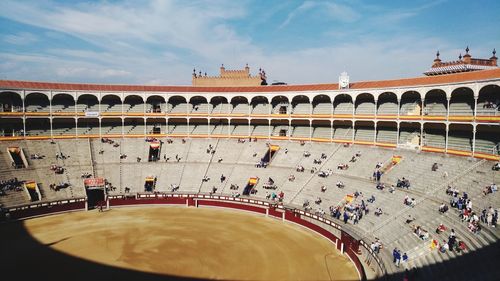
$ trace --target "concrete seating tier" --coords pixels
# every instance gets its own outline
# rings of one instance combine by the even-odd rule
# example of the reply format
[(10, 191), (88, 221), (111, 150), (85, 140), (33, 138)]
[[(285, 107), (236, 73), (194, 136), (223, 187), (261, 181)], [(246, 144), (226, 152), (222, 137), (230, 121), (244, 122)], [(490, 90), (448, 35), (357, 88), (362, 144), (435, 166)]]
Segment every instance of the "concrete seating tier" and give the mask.
[(252, 136), (268, 136), (269, 134), (269, 128), (268, 126), (256, 125), (253, 129), (251, 133)]
[(191, 113), (194, 113), (207, 114), (212, 111), (212, 104), (202, 103), (200, 104), (193, 105), (192, 110), (191, 108)]
[(288, 133), (289, 127), (287, 126), (274, 126), (271, 130), (271, 136), (281, 136), (281, 133), (283, 129), (286, 133), (285, 136), (288, 136), (289, 132)]
[(313, 129), (313, 133), (312, 137), (314, 138), (331, 139), (332, 129), (329, 127), (314, 127)]
[(198, 135), (208, 135), (210, 131), (211, 131), (209, 126), (207, 125), (190, 125), (190, 128), (192, 128), (191, 134)]
[(380, 115), (397, 115), (398, 111), (398, 107), (397, 103), (389, 102), (385, 102), (378, 105), (377, 114)]
[(231, 106), (230, 104), (222, 103), (221, 104), (214, 105), (211, 113), (214, 114), (226, 114), (230, 112), (231, 112)]
[(286, 108), (286, 113), (283, 114), (289, 114), (291, 109), (291, 105), (287, 103), (279, 103), (275, 105), (270, 105), (272, 106), (271, 113), (274, 114), (281, 114), (280, 111), (281, 108), (284, 107)]
[[(144, 192), (144, 179), (150, 176), (157, 177), (156, 190), (169, 192), (174, 184), (183, 192), (211, 192), (215, 186), (217, 194), (241, 193), (250, 176), (260, 179), (251, 197), (265, 199), (267, 194), (281, 191), (285, 193), (284, 201), (299, 207), (307, 200), (314, 211), (325, 211), (327, 218), (329, 206), (343, 205), (348, 194), (360, 193), (351, 204), (360, 204), (362, 200), (371, 209), (355, 226), (351, 219), (347, 224), (334, 220), (362, 237), (369, 243), (373, 237), (379, 237), (385, 247), (378, 256), (384, 260), (390, 273), (404, 272), (404, 267), (397, 268), (392, 265), (391, 252), (395, 246), (410, 256), (409, 267), (416, 267), (421, 278), (430, 279), (452, 271), (443, 262), (451, 262), (461, 266), (478, 268), (485, 272), (494, 267), (499, 253), (487, 254), (481, 260), (474, 255), (497, 244), (500, 236), (498, 229), (482, 224), (482, 232), (474, 235), (460, 219), (456, 210), (452, 209), (441, 215), (437, 210), (440, 202), (448, 202), (449, 198), (444, 191), (448, 181), (462, 191), (466, 191), (473, 202), (473, 210), (477, 212), (490, 206), (497, 208), (500, 202), (496, 193), (485, 195), (481, 192), (485, 186), (499, 180), (500, 173), (491, 170), (492, 162), (456, 156), (354, 145), (347, 147), (334, 143), (305, 143), (271, 140), (271, 144), (280, 146), (268, 168), (259, 168), (255, 165), (267, 150), (267, 141), (262, 140), (240, 143), (234, 139), (187, 139), (183, 141), (174, 138), (172, 144), (163, 139), (160, 162), (147, 162), (149, 143), (142, 139), (113, 139), (120, 146), (104, 143), (99, 139), (57, 140), (54, 145), (48, 141), (0, 142), (0, 179), (33, 179), (38, 183), (42, 192), (42, 200), (67, 199), (85, 195), (81, 173), (95, 171), (95, 175), (106, 178), (115, 188), (109, 194), (122, 194), (127, 186), (133, 192)], [(453, 252), (441, 253), (429, 250), (430, 239), (442, 241), (449, 233), (436, 234), (434, 230), (440, 222), (455, 230), (458, 238), (466, 242), (470, 250), (463, 255)], [(385, 165), (391, 161), (393, 155), (402, 155), (402, 160), (382, 176), (382, 182), (388, 185), (395, 184), (398, 178), (408, 178), (412, 186), (408, 189), (398, 188), (391, 194), (388, 189), (378, 190), (371, 179), (376, 163), (381, 162)], [(46, 155), (45, 159), (31, 160), (29, 169), (14, 169), (10, 167), (6, 147), (17, 144), (25, 149), (26, 154), (41, 153)], [(7, 206), (30, 202), (25, 193), (9, 191), (6, 196), (0, 196), (0, 203)], [(54, 192), (48, 187), (52, 182), (69, 181), (72, 187)], [(412, 225), (418, 225), (429, 232), (429, 239), (424, 241), (413, 233)], [(64, 174), (52, 174), (49, 169), (51, 164), (63, 165), (66, 169)], [(418, 203), (414, 208), (402, 204), (405, 196), (415, 198)], [(275, 190), (264, 189), (263, 185), (268, 179), (272, 178), (277, 186)], [(329, 132), (329, 128), (316, 127), (313, 133), (319, 135)], [(336, 133), (351, 134), (350, 128), (336, 128)], [(339, 163), (350, 164), (347, 170), (336, 169)], [(384, 213), (378, 217), (374, 215), (375, 208), (381, 208)], [(331, 171), (327, 177), (320, 177), (318, 171)], [(409, 214), (416, 219), (409, 224), (404, 222)], [(335, 186), (336, 181), (342, 181), (346, 186), (340, 189)], [(65, 159), (55, 159), (57, 153), (69, 156)], [(305, 172), (296, 172), (297, 165), (304, 166)], [(430, 170), (434, 162), (438, 164), (437, 172)], [(450, 278), (460, 279), (460, 275), (449, 273)], [(240, 186), (237, 190), (230, 189), (231, 183)], [(267, 126), (255, 126), (254, 130), (264, 128), (267, 134)], [(206, 153), (209, 146), (213, 147), (214, 153)], [(349, 162), (355, 154), (359, 154), (354, 162)], [(367, 202), (373, 194), (375, 202)], [(127, 154), (126, 158), (120, 159), (120, 154)], [(225, 181), (220, 180), (221, 175), (225, 175)], [(322, 199), (320, 203), (315, 203), (318, 197)], [(326, 191), (320, 191), (322, 186), (326, 187)], [(242, 126), (244, 131), (249, 126)], [(206, 176), (208, 180), (201, 181)]]
[(118, 113), (122, 112), (122, 104), (101, 104), (101, 112)]
[(249, 134), (253, 128), (248, 125), (235, 125), (234, 128), (233, 132), (232, 130), (232, 135), (241, 136), (248, 136)]
[(192, 107), (192, 105), (187, 103), (181, 103), (173, 105), (169, 113), (181, 113), (185, 114), (191, 111)]
[(473, 109), (473, 105), (469, 104), (466, 102), (457, 101), (455, 102), (450, 102), (450, 107), (449, 114), (452, 115), (473, 115), (474, 111)]
[(293, 127), (293, 128), (291, 136), (293, 137), (308, 138), (310, 137), (310, 128), (308, 127), (298, 126)]
[(47, 104), (26, 104), (25, 107), (25, 112), (49, 112), (49, 105)]
[(349, 127), (334, 127), (333, 138), (334, 139), (345, 139), (349, 140), (352, 139), (352, 129)]
[(355, 114), (362, 114), (375, 115), (375, 104), (370, 102), (364, 102), (357, 105), (356, 109)]
[(427, 103), (424, 108), (424, 115), (439, 116), (444, 116), (447, 114), (446, 105), (445, 103), (439, 102), (434, 102), (430, 103)]
[(355, 130), (355, 134), (354, 139), (357, 140), (364, 141), (368, 141), (373, 142), (374, 140), (374, 135), (375, 133), (373, 129), (367, 128), (358, 128)]
[(396, 143), (397, 141), (397, 131), (395, 130), (383, 129), (381, 128), (377, 130), (377, 137), (376, 141), (379, 142), (392, 143)]
[(141, 125), (125, 125), (123, 128), (125, 136), (126, 135), (143, 134), (145, 133), (145, 127), (142, 123)]
[(467, 136), (463, 135), (451, 135), (451, 133), (448, 137), (448, 149), (453, 149), (467, 151), (472, 151), (472, 137)]
[(353, 114), (353, 109), (354, 105), (352, 103), (348, 102), (343, 102), (345, 103), (340, 103), (335, 106), (334, 110), (334, 114)]
[(269, 114), (270, 112), (271, 105), (269, 104), (256, 104), (254, 108), (252, 110), (251, 114)]
[(211, 128), (213, 128), (211, 132), (212, 135), (229, 135), (233, 131), (235, 126), (233, 125), (218, 125), (214, 126), (211, 126)]
[(311, 112), (312, 108), (310, 104), (300, 103), (294, 106), (292, 110), (292, 114), (311, 114)]
[(480, 135), (476, 135), (475, 151), (480, 152), (494, 154), (500, 154), (499, 148), (500, 150), (499, 142), (495, 142), (494, 140), (487, 139), (483, 139)]
[(170, 125), (168, 126), (169, 134), (175, 135), (182, 134), (188, 134), (191, 129), (192, 131), (192, 127), (187, 125)]
[(410, 113), (414, 112), (414, 111), (419, 103), (415, 102), (408, 102), (406, 103), (402, 103), (401, 106), (400, 111), (400, 115), (407, 115)]
[(425, 146), (436, 147), (441, 148), (445, 148), (446, 144), (445, 139), (445, 135), (429, 133), (424, 133), (424, 137), (423, 144)]
[(248, 114), (250, 111), (250, 106), (247, 104), (235, 104), (231, 112), (233, 114)]
[(333, 110), (333, 105), (330, 103), (318, 103), (313, 109), (313, 114), (332, 114)]

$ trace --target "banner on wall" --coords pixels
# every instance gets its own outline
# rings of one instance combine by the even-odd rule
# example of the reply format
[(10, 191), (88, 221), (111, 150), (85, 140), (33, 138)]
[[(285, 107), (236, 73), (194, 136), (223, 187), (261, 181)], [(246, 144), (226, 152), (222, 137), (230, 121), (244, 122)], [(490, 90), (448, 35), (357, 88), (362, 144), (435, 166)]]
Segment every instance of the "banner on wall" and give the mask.
[(99, 112), (91, 111), (86, 111), (85, 113), (85, 117), (99, 117), (100, 115), (100, 113)]
[(105, 182), (104, 178), (103, 178), (97, 177), (99, 178), (88, 178), (84, 180), (84, 186), (87, 188), (103, 188), (105, 184)]

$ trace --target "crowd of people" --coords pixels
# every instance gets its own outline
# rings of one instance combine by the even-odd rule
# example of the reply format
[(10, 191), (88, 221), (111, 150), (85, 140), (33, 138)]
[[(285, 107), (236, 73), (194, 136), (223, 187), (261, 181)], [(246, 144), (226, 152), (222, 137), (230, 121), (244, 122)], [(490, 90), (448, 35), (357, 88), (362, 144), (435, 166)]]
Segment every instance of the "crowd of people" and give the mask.
[(16, 177), (11, 179), (5, 180), (1, 180), (0, 183), (0, 196), (5, 196), (7, 191), (11, 191), (13, 190), (18, 191), (22, 191), (22, 186), (23, 188), (24, 181), (21, 181)]
[(63, 174), (65, 170), (63, 167), (55, 164), (53, 164), (50, 166), (50, 170), (57, 174)]
[(49, 187), (51, 190), (58, 191), (60, 190), (71, 186), (71, 184), (67, 182), (62, 182), (58, 184), (56, 184), (54, 183), (49, 185)]

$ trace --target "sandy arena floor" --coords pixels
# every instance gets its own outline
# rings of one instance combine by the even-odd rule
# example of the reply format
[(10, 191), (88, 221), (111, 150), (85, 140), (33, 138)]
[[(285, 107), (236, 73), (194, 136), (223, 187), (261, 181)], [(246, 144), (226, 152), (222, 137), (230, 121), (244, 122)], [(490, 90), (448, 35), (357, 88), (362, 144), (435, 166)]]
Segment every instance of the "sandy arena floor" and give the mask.
[[(78, 212), (32, 219), (21, 223), (23, 228), (45, 247), (49, 247), (70, 256), (115, 268), (177, 276), (207, 279), (254, 280), (358, 280), (358, 275), (354, 266), (347, 257), (340, 255), (331, 242), (317, 234), (296, 225), (254, 214), (223, 209), (170, 207), (136, 207), (132, 208), (118, 208), (100, 213), (96, 211)], [(29, 266), (31, 253), (21, 234), (17, 235), (17, 239), (1, 240), (0, 247), (8, 251), (2, 253), (0, 261), (8, 263), (23, 260)], [(15, 228), (8, 225), (0, 225), (0, 231), (5, 235), (16, 237)], [(37, 261), (44, 262), (44, 257), (33, 251)], [(5, 258), (8, 253), (16, 253), (13, 260)], [(11, 270), (16, 270), (13, 264)]]

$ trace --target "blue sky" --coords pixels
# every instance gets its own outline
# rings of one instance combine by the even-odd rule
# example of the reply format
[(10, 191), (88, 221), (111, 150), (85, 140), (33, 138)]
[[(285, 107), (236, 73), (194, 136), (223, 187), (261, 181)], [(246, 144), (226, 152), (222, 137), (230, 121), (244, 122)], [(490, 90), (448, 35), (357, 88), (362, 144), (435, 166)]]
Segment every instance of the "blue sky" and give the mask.
[(473, 57), (489, 58), (493, 48), (500, 49), (500, 1), (491, 0), (479, 1), (445, 0), (385, 1), (351, 0), (323, 1), (243, 0), (179, 1), (147, 0), (67, 1), (45, 0), (1, 0), (0, 5), (0, 79), (101, 83), (190, 85), (192, 68), (217, 76), (221, 63), (231, 69), (241, 69), (247, 62), (255, 74), (261, 66), (268, 75), (269, 82), (282, 81), (291, 84), (326, 83), (337, 82), (340, 72), (347, 71), (353, 81), (391, 79), (420, 76), (429, 68), (438, 49), (443, 60), (454, 60), (469, 46)]

